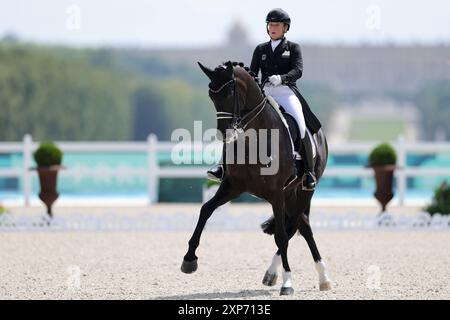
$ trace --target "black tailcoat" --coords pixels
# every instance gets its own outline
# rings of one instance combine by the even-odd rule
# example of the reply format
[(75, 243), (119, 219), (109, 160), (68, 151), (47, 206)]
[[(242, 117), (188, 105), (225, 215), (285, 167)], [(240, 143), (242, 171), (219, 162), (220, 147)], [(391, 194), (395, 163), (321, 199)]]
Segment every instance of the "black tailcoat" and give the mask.
[(282, 85), (287, 85), (294, 92), (301, 103), (306, 124), (309, 129), (312, 133), (315, 133), (322, 127), (320, 122), (311, 110), (308, 104), (299, 91), (296, 82), (302, 76), (303, 68), (302, 56), (300, 46), (296, 43), (287, 40), (284, 37), (277, 47), (272, 52), (271, 41), (260, 44), (255, 48), (252, 59), (250, 69), (256, 76), (261, 69), (261, 83), (264, 83), (271, 75), (281, 75)]

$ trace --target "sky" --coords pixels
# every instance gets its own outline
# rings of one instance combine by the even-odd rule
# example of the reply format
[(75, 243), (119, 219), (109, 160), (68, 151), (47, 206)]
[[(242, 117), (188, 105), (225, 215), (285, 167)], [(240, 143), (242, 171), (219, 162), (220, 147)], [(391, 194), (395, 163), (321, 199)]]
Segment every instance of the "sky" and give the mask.
[(265, 16), (273, 7), (281, 7), (290, 14), (292, 21), (291, 29), (286, 36), (294, 40), (322, 44), (389, 43), (407, 44), (412, 43), (450, 43), (450, 0), (444, 0), (313, 0), (280, 1), (258, 0), (167, 0), (162, 1), (146, 0), (129, 0), (125, 1), (113, 0), (14, 0), (0, 0), (0, 37), (11, 33), (26, 41), (81, 46), (185, 47), (198, 47), (220, 45), (226, 40), (231, 25), (238, 20), (246, 28), (251, 42), (257, 43), (267, 41), (268, 37), (265, 31)]

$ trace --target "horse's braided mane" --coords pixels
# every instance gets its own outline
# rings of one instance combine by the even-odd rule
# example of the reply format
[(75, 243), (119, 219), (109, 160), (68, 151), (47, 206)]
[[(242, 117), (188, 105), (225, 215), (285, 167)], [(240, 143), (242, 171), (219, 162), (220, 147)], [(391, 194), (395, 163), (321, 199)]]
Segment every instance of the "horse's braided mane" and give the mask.
[[(242, 62), (239, 62), (233, 61), (231, 62), (233, 66), (239, 66), (245, 70), (255, 81), (256, 82), (258, 83), (258, 80), (257, 75), (256, 75), (252, 72), (248, 66), (244, 66), (246, 65)], [(225, 64), (227, 63), (225, 62), (222, 63), (222, 64), (215, 68), (215, 71), (225, 68), (226, 68)]]

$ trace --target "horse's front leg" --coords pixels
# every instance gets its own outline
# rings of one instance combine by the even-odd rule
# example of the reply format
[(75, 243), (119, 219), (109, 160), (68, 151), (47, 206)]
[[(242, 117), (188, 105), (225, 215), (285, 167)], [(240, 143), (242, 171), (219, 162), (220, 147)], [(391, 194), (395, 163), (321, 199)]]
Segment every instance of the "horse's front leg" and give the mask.
[(194, 232), (191, 238), (188, 243), (189, 247), (187, 252), (184, 257), (183, 262), (181, 267), (181, 271), (185, 273), (192, 273), (196, 271), (198, 266), (197, 261), (198, 259), (195, 253), (196, 250), (199, 245), (201, 235), (207, 221), (213, 213), (215, 209), (233, 199), (237, 197), (241, 192), (238, 192), (234, 187), (233, 189), (231, 185), (226, 178), (221, 184), (218, 190), (214, 196), (201, 207), (199, 218)]

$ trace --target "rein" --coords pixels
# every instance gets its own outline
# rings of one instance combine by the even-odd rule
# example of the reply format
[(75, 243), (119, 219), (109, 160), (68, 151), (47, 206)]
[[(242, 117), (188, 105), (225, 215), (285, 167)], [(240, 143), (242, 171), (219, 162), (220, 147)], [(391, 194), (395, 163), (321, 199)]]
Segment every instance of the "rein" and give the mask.
[[(225, 140), (225, 143), (230, 143), (236, 140), (238, 135), (244, 132), (247, 126), (262, 112), (266, 105), (267, 97), (264, 97), (260, 103), (245, 114), (242, 117), (238, 98), (236, 81), (233, 77), (233, 79), (229, 81), (224, 84), (217, 90), (209, 89), (212, 93), (218, 93), (230, 84), (233, 83), (234, 87), (234, 93), (233, 91), (234, 101), (233, 112), (216, 112), (217, 116), (216, 117), (217, 120), (232, 119), (231, 125), (229, 126), (233, 129), (233, 133), (230, 138)], [(244, 121), (256, 112), (256, 114), (246, 122)]]

